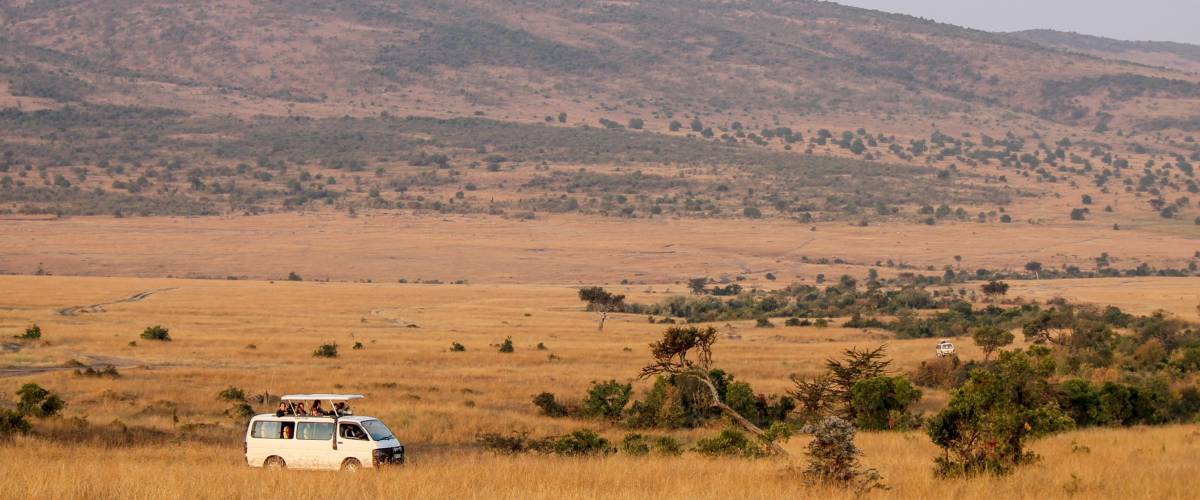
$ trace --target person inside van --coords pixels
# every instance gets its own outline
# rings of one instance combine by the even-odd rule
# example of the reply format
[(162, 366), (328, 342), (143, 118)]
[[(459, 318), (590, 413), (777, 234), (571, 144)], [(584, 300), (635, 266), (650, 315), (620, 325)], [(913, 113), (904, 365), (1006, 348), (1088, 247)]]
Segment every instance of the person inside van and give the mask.
[(307, 415), (308, 413), (303, 402), (297, 402), (293, 407), (293, 414), (299, 416)]
[(347, 439), (358, 440), (366, 440), (365, 432), (357, 425), (349, 424), (341, 424), (342, 436)]
[(293, 435), (293, 428), (290, 424), (285, 424), (282, 428), (282, 439), (292, 439)]
[(353, 415), (352, 411), (347, 403), (342, 401), (334, 403), (334, 413), (338, 416), (346, 416)]
[(286, 415), (289, 415), (291, 411), (286, 402), (280, 402), (276, 412), (276, 417), (282, 417)]
[(312, 416), (326, 416), (327, 414), (321, 407), (321, 400), (314, 400), (312, 406), (312, 407), (309, 413)]

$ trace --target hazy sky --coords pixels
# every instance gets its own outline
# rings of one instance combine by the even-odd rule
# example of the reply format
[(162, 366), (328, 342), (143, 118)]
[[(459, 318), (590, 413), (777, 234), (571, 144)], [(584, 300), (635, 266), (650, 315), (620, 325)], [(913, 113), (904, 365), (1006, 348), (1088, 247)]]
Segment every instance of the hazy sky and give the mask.
[(834, 0), (839, 3), (878, 10), (907, 14), (957, 25), (991, 31), (1011, 31), (1039, 28), (1047, 28), (1127, 40), (1175, 41), (1200, 44), (1200, 0)]

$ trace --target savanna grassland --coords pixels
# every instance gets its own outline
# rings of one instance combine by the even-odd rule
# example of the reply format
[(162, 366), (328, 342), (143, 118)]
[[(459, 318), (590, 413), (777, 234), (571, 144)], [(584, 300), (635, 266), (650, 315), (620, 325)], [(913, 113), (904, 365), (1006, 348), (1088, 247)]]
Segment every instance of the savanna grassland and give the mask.
[[(577, 395), (595, 380), (632, 381), (648, 359), (647, 345), (662, 328), (639, 315), (614, 315), (598, 333), (595, 314), (584, 311), (573, 287), (557, 285), (448, 285), (10, 276), (0, 278), (6, 291), (0, 329), (15, 335), (32, 321), (41, 326), (44, 337), (5, 354), (0, 391), (8, 395), (30, 380), (60, 393), (68, 403), (63, 418), (38, 422), (36, 432), (4, 443), (3, 496), (48, 498), (283, 497), (369, 496), (511, 498), (616, 498), (850, 497), (846, 491), (810, 489), (780, 459), (713, 459), (700, 456), (579, 458), (494, 456), (474, 444), (476, 433), (521, 430), (552, 435), (597, 422), (540, 417), (529, 399), (544, 390)], [(879, 469), (891, 489), (874, 493), (881, 498), (990, 497), (1188, 498), (1200, 436), (1191, 424), (1133, 429), (1086, 429), (1034, 442), (1044, 460), (1004, 478), (936, 480), (930, 467), (937, 450), (920, 431), (860, 434), (866, 464)], [(231, 385), (255, 394), (333, 390), (368, 394), (357, 410), (385, 420), (409, 447), (411, 463), (403, 469), (356, 475), (292, 472), (277, 477), (246, 468), (240, 454), (242, 432), (216, 394)], [(797, 327), (753, 328), (753, 322), (733, 321), (723, 328), (735, 335), (717, 342), (714, 355), (719, 365), (766, 392), (786, 391), (788, 374), (816, 374), (825, 359), (848, 347), (887, 344), (899, 370), (910, 370), (934, 356), (928, 339), (899, 340), (875, 329)], [(1082, 282), (1111, 284), (1112, 300), (1128, 289), (1140, 301), (1170, 304), (1192, 278), (1144, 278), (1133, 284), (1098, 278)], [(88, 378), (73, 373), (80, 364), (117, 366), (118, 378)], [(611, 287), (645, 303), (659, 300), (665, 287)], [(159, 343), (138, 337), (145, 325), (168, 326), (173, 341)], [(918, 407), (929, 412), (945, 404), (946, 392), (928, 389)], [(312, 357), (315, 346), (337, 342), (341, 355), (334, 360)], [(696, 429), (671, 432), (687, 444), (715, 430)], [(966, 340), (959, 345), (964, 360), (982, 357), (976, 347)], [(599, 423), (599, 431), (618, 440), (624, 429)], [(495, 346), (511, 336), (516, 352), (502, 355)], [(787, 446), (799, 458), (806, 439), (798, 435)], [(1036, 293), (1037, 285), (1064, 281), (1031, 282), (1021, 293)], [(1181, 306), (1172, 313), (1193, 316), (1196, 310)], [(466, 352), (450, 352), (451, 342), (464, 344)]]
[[(804, 481), (805, 452), (822, 434), (802, 429), (836, 415), (855, 421), (863, 466), (877, 469), (886, 487), (866, 494), (877, 498), (1194, 498), (1200, 442), (1200, 87), (1195, 46), (1112, 40), (1051, 32), (991, 33), (826, 2), (676, 0), (572, 3), (551, 0), (317, 1), (0, 1), (0, 498), (851, 498), (855, 489), (811, 486)], [(270, 411), (282, 393), (362, 392), (356, 411), (383, 419), (409, 448), (407, 467), (359, 474), (259, 471), (244, 464), (241, 441), (249, 413)], [(761, 457), (762, 441), (704, 452), (737, 419), (705, 405), (683, 379), (638, 377), (673, 332), (717, 340), (701, 372), (721, 402), (768, 431), (796, 430), (774, 456)], [(999, 401), (1014, 393), (1024, 400), (958, 420), (965, 426), (992, 415), (1041, 459), (1029, 460), (1006, 438), (978, 439), (981, 457), (1010, 475), (935, 476), (936, 436), (965, 401)], [(851, 385), (880, 389), (875, 413), (829, 384), (832, 361), (883, 346), (891, 364)], [(581, 458), (544, 446), (586, 427), (609, 440)], [(592, 390), (629, 391), (612, 414), (592, 411)], [(633, 432), (655, 438), (653, 454), (640, 457), (624, 446)], [(941, 337), (955, 341), (958, 357), (934, 358)], [(541, 445), (506, 455), (503, 438)]]

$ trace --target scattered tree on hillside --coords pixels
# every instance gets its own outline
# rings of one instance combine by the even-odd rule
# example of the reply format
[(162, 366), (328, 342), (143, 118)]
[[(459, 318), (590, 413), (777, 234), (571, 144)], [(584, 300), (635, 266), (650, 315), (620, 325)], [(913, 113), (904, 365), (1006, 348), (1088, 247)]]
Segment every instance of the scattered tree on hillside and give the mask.
[(1005, 296), (1010, 286), (1005, 282), (996, 280), (992, 280), (981, 286), (981, 291), (990, 299), (994, 299), (998, 296)]
[(579, 298), (587, 304), (587, 310), (596, 312), (599, 316), (598, 330), (602, 332), (608, 313), (622, 310), (625, 306), (624, 302), (625, 296), (610, 293), (601, 287), (587, 287), (579, 290)]
[(1039, 273), (1042, 271), (1043, 267), (1041, 263), (1036, 261), (1030, 261), (1025, 264), (1024, 269), (1029, 272), (1033, 273), (1036, 279), (1040, 279)]
[(974, 341), (985, 353), (985, 361), (989, 360), (993, 352), (1005, 346), (1012, 344), (1016, 336), (1007, 329), (992, 325), (983, 325), (972, 328), (971, 335)]

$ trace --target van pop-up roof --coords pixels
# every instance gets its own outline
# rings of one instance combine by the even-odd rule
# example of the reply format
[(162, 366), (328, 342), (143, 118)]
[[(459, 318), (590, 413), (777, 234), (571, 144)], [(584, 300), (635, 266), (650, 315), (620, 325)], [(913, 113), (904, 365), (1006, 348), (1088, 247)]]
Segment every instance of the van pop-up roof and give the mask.
[(337, 401), (346, 401), (356, 399), (363, 399), (364, 395), (354, 394), (293, 394), (281, 396), (281, 401), (308, 401), (312, 400)]

